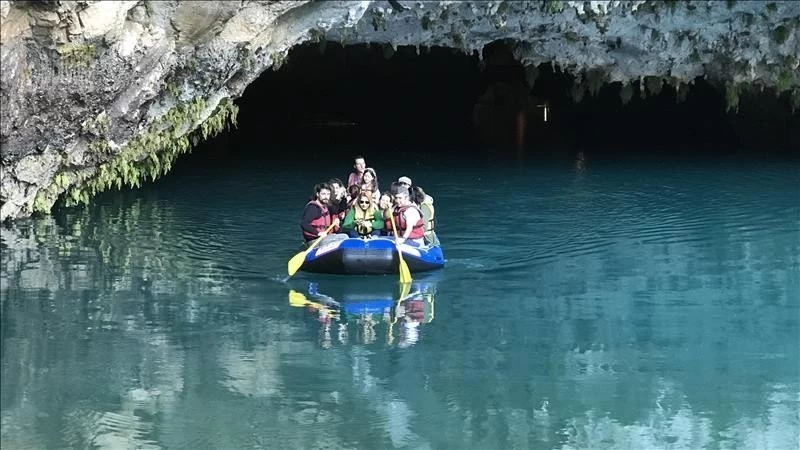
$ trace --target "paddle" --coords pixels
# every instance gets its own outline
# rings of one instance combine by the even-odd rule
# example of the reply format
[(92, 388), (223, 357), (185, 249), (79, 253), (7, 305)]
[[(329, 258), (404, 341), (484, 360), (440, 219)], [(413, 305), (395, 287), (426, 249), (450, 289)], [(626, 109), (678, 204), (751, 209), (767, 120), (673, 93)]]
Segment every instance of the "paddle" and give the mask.
[(291, 306), (296, 307), (303, 307), (310, 306), (317, 310), (321, 310), (327, 313), (330, 317), (338, 318), (338, 311), (327, 306), (307, 299), (303, 293), (297, 292), (293, 290), (290, 290), (289, 295), (289, 302)]
[(391, 217), (391, 222), (392, 228), (394, 235), (394, 241), (398, 252), (399, 262), (399, 269), (400, 283), (412, 283), (412, 278), (408, 266), (404, 260), (402, 253), (400, 249), (398, 240), (397, 231), (393, 213)]
[[(288, 262), (288, 275), (291, 277), (297, 272), (304, 262), (306, 257), (309, 252), (315, 248), (322, 238), (318, 238), (312, 242), (306, 250), (300, 252), (291, 258)], [(325, 231), (326, 235), (333, 228), (335, 224), (331, 224)]]
[(403, 283), (401, 289), (400, 296), (396, 304), (393, 309), (393, 313), (394, 317), (388, 326), (387, 339), (388, 344), (390, 345), (394, 342), (393, 329), (394, 324), (397, 322), (399, 316), (397, 312), (400, 306), (407, 298), (411, 296), (410, 291), (411, 287), (410, 283)]

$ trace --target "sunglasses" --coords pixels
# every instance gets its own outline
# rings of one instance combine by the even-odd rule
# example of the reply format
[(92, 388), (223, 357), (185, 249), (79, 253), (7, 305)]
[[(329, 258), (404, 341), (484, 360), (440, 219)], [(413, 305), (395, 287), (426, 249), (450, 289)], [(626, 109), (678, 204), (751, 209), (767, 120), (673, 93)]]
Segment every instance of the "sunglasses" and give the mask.
[(357, 203), (362, 204), (368, 204), (371, 202), (367, 201), (360, 201)]

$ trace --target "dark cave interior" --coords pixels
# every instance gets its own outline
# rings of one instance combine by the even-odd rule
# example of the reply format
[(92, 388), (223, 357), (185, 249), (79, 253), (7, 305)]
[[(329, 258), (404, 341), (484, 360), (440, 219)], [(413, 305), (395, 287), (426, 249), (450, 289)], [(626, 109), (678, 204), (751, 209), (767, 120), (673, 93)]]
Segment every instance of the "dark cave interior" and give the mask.
[[(769, 89), (759, 94), (741, 95), (738, 112), (727, 112), (724, 92), (698, 77), (680, 102), (674, 89), (666, 84), (657, 95), (640, 95), (639, 82), (632, 84), (633, 95), (625, 105), (620, 98), (621, 83), (604, 84), (594, 96), (587, 92), (578, 103), (573, 99), (574, 77), (548, 64), (541, 65), (532, 88), (527, 88), (525, 72), (502, 41), (484, 47), (483, 60), (449, 48), (398, 47), (396, 51), (381, 45), (353, 45), (344, 47), (336, 42), (295, 46), (280, 69), (267, 71), (247, 88), (237, 103), (240, 107), (238, 127), (199, 146), (192, 158), (217, 161), (231, 158), (308, 159), (326, 155), (349, 158), (358, 153), (417, 153), (481, 159), (510, 157), (573, 158), (579, 151), (624, 158), (671, 154), (687, 154), (717, 158), (739, 155), (797, 156), (800, 145), (800, 112), (792, 113), (787, 93), (778, 98)], [(544, 103), (547, 102), (548, 122), (544, 122)], [(519, 110), (527, 111), (520, 123)], [(518, 129), (525, 129), (524, 136), (518, 136)]]

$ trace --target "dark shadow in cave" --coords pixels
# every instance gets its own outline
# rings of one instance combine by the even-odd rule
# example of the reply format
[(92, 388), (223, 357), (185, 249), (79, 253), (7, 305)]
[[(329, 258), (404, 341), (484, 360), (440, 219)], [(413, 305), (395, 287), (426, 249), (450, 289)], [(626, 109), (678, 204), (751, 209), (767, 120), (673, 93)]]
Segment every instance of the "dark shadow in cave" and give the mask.
[[(436, 158), (482, 161), (499, 158), (574, 158), (579, 151), (603, 157), (643, 158), (682, 155), (723, 158), (733, 155), (797, 155), (800, 148), (800, 114), (791, 114), (787, 96), (777, 98), (769, 92), (741, 99), (739, 114), (726, 112), (724, 94), (702, 79), (697, 79), (682, 102), (678, 102), (673, 88), (665, 85), (659, 94), (641, 97), (639, 82), (632, 84), (634, 94), (626, 105), (620, 99), (620, 83), (605, 84), (593, 97), (587, 92), (579, 103), (573, 100), (574, 77), (548, 64), (539, 65), (533, 88), (527, 89), (525, 72), (502, 41), (485, 47), (483, 60), (448, 48), (426, 48), (355, 45), (343, 47), (337, 42), (299, 45), (291, 51), (283, 68), (267, 71), (247, 88), (240, 100), (239, 127), (198, 147), (188, 164), (257, 159), (298, 161), (348, 160), (358, 153), (369, 155), (371, 159)], [(524, 144), (519, 148), (517, 108), (519, 103), (527, 103)], [(548, 122), (543, 121), (543, 103), (548, 102)]]

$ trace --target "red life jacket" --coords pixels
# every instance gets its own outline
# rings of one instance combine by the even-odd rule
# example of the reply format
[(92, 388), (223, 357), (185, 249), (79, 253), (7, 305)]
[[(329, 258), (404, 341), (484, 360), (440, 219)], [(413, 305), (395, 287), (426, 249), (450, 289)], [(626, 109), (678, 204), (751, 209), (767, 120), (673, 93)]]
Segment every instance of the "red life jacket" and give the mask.
[(311, 221), (310, 225), (316, 230), (317, 234), (310, 234), (304, 229), (302, 230), (304, 238), (311, 240), (316, 239), (318, 234), (326, 230), (331, 223), (331, 217), (329, 213), (328, 207), (317, 200), (311, 200), (306, 205), (306, 209), (312, 204), (318, 205), (321, 210), (321, 216), (318, 217)]
[(403, 214), (407, 209), (412, 208), (416, 209), (419, 214), (420, 218), (413, 226), (409, 239), (418, 239), (423, 238), (425, 232), (424, 227), (424, 223), (422, 211), (417, 206), (412, 204), (404, 207), (396, 208), (394, 212), (395, 222), (397, 226), (397, 232), (394, 234), (399, 237), (403, 236), (408, 225), (407, 224)]
[[(384, 231), (389, 232), (394, 232), (394, 230), (392, 226), (392, 222), (390, 218), (384, 218)], [(381, 213), (381, 217), (385, 217), (384, 212), (382, 209)]]

